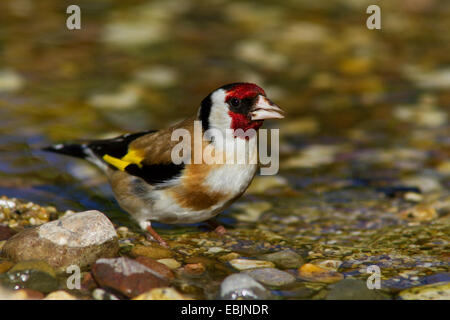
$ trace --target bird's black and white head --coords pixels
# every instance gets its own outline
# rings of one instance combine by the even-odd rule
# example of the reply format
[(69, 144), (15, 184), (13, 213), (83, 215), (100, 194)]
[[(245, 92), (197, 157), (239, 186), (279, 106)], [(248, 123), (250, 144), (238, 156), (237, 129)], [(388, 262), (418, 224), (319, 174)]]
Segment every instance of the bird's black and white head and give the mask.
[(263, 89), (256, 85), (251, 83), (233, 83), (221, 87), (215, 90), (202, 101), (198, 116), (202, 123), (203, 129), (206, 130), (213, 128), (223, 131), (230, 129), (234, 130), (241, 129), (245, 132), (249, 129), (259, 129), (262, 125), (264, 120), (269, 119), (279, 119), (284, 118), (283, 111), (275, 104), (267, 98)]

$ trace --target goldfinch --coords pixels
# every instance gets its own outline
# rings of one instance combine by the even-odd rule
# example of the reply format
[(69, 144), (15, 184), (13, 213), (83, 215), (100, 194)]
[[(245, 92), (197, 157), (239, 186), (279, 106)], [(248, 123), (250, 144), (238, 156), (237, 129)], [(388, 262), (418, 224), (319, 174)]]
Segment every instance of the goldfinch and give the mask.
[[(138, 223), (142, 229), (148, 231), (151, 236), (163, 246), (167, 246), (166, 242), (151, 228), (151, 220), (169, 224), (186, 223), (195, 223), (210, 220), (241, 196), (249, 186), (258, 169), (258, 155), (257, 144), (253, 142), (257, 135), (240, 135), (235, 133), (259, 129), (265, 119), (280, 119), (284, 117), (282, 110), (267, 98), (263, 89), (252, 83), (233, 83), (221, 87), (210, 93), (201, 103), (196, 115), (164, 130), (126, 134), (112, 139), (83, 141), (78, 143), (65, 143), (46, 147), (44, 150), (85, 159), (98, 166), (107, 175), (115, 197), (122, 209), (128, 212)], [(244, 145), (249, 160), (244, 163), (236, 161), (232, 148), (238, 141)], [(224, 160), (214, 162), (195, 159), (199, 149), (209, 148), (209, 154)], [(182, 161), (174, 161), (174, 149), (181, 146), (190, 151), (182, 155)], [(190, 134), (194, 139), (188, 139), (180, 144), (180, 140), (173, 138), (174, 134), (179, 137), (183, 134)], [(195, 130), (200, 130), (202, 136), (200, 144), (195, 142)], [(209, 140), (202, 135), (207, 132), (212, 132)], [(219, 142), (219, 135), (226, 138)], [(223, 232), (224, 228), (219, 226), (218, 230)], [(228, 161), (232, 155), (235, 161)]]

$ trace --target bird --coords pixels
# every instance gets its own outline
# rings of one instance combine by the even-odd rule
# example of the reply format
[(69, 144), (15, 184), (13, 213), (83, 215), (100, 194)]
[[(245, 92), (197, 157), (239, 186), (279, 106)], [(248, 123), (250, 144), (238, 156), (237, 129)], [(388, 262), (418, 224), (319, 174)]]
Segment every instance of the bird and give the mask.
[[(215, 222), (214, 217), (228, 207), (242, 195), (249, 186), (257, 172), (258, 166), (258, 146), (255, 142), (257, 135), (245, 133), (258, 131), (266, 119), (284, 119), (284, 111), (267, 97), (265, 91), (255, 83), (237, 82), (221, 86), (214, 90), (203, 99), (195, 115), (165, 129), (125, 134), (111, 139), (93, 140), (83, 140), (46, 146), (43, 150), (87, 160), (97, 166), (106, 174), (115, 198), (122, 209), (131, 215), (150, 240), (155, 240), (164, 247), (168, 247), (167, 243), (152, 227), (152, 221), (168, 224), (189, 224), (207, 221), (220, 235), (226, 231), (224, 227)], [(209, 148), (210, 154), (224, 161), (211, 162), (204, 159), (194, 159), (198, 148)], [(237, 162), (234, 147), (239, 143), (244, 146), (248, 159), (247, 163)], [(174, 134), (181, 136), (186, 134), (194, 137), (181, 142), (173, 138)], [(178, 146), (181, 152), (184, 146), (187, 151), (178, 153), (181, 159), (174, 159), (174, 149)], [(195, 134), (200, 132), (201, 141), (196, 143)], [(205, 136), (207, 132), (211, 133), (209, 139)], [(232, 156), (235, 161), (228, 161)]]

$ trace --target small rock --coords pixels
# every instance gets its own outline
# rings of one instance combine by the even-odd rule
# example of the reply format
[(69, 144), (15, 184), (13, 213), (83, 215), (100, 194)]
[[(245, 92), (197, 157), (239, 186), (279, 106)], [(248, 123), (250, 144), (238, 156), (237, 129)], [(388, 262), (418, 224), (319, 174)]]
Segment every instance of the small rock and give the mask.
[(113, 294), (106, 291), (106, 290), (100, 288), (96, 288), (92, 293), (92, 297), (96, 300), (119, 300), (119, 298)]
[(96, 289), (98, 285), (97, 284), (94, 279), (92, 273), (88, 272), (82, 276), (81, 285), (81, 291), (87, 292), (91, 292), (95, 289)]
[(57, 290), (58, 288), (58, 283), (55, 272), (51, 266), (44, 261), (33, 260), (27, 261), (19, 262), (6, 273), (0, 275), (0, 280), (3, 285), (12, 289), (22, 289), (24, 288), (46, 293)]
[(327, 295), (325, 299), (328, 300), (382, 300), (388, 298), (376, 290), (372, 290), (368, 289), (365, 281), (358, 280), (354, 279), (344, 279), (336, 284), (332, 285), (330, 290)]
[(326, 260), (319, 260), (311, 261), (311, 263), (320, 267), (328, 270), (337, 271), (340, 266), (342, 263), (342, 261), (338, 260), (333, 260), (330, 259)]
[(267, 190), (275, 188), (286, 187), (287, 183), (286, 179), (278, 176), (258, 176), (256, 177), (255, 177), (250, 186), (247, 190), (248, 193), (258, 194), (265, 193)]
[(295, 282), (295, 277), (288, 273), (274, 268), (259, 268), (261, 269), (256, 269), (244, 271), (245, 273), (249, 275), (256, 280), (261, 283), (269, 286), (278, 287), (286, 285)]
[(224, 300), (255, 300), (266, 299), (270, 298), (269, 292), (260, 284), (247, 274), (234, 274), (225, 278), (221, 285), (220, 290), (220, 298)]
[(191, 299), (181, 294), (173, 288), (168, 287), (166, 288), (156, 288), (142, 294), (134, 298), (133, 300), (189, 300)]
[(330, 283), (334, 283), (340, 281), (344, 278), (343, 275), (337, 272), (333, 271), (314, 265), (308, 262), (298, 269), (298, 274), (301, 279), (312, 282)]
[(7, 240), (13, 236), (13, 235), (17, 233), (12, 229), (7, 226), (0, 225), (0, 241), (5, 240)]
[(16, 72), (12, 70), (6, 70), (2, 69), (4, 70), (0, 70), (0, 92), (12, 92), (20, 89), (24, 86), (25, 82), (22, 77)]
[(234, 259), (230, 261), (229, 260), (230, 265), (234, 268), (241, 271), (243, 270), (261, 268), (271, 268), (275, 267), (274, 263), (273, 263), (269, 261), (260, 260), (242, 259)]
[(236, 206), (236, 208), (238, 208), (244, 211), (243, 213), (236, 214), (235, 216), (238, 220), (246, 222), (254, 222), (258, 221), (261, 216), (265, 211), (269, 210), (272, 206), (272, 204), (268, 202), (263, 201), (261, 202), (246, 203), (242, 203)]
[(171, 250), (161, 247), (151, 246), (137, 245), (132, 248), (131, 254), (136, 257), (137, 256), (144, 256), (149, 258), (156, 259), (170, 258), (173, 256), (173, 252)]
[(412, 288), (399, 292), (399, 298), (406, 300), (450, 300), (450, 282), (441, 282)]
[(206, 269), (204, 265), (201, 263), (189, 263), (191, 264), (186, 264), (183, 268), (184, 273), (188, 274), (189, 275), (200, 275), (204, 273)]
[(0, 261), (0, 274), (4, 273), (10, 269), (14, 264), (8, 261)]
[(158, 287), (165, 287), (170, 283), (158, 273), (138, 262), (128, 258), (120, 257), (121, 258), (106, 259), (102, 258), (97, 261), (92, 268), (92, 272), (95, 279), (100, 286), (116, 290), (128, 297), (134, 297), (152, 289)]
[(303, 263), (303, 261), (302, 257), (295, 252), (291, 250), (284, 250), (282, 251), (277, 252), (261, 255), (261, 259), (270, 261), (274, 263), (278, 267), (284, 269), (296, 268), (300, 267)]
[(167, 266), (168, 268), (173, 270), (179, 268), (181, 265), (178, 261), (172, 258), (165, 258), (167, 259), (162, 259), (156, 260), (159, 262)]
[(44, 300), (77, 300), (77, 298), (63, 290), (60, 290), (52, 292), (45, 297)]
[(70, 213), (58, 220), (47, 223), (35, 228), (25, 230), (15, 235), (6, 242), (2, 250), (2, 255), (13, 262), (29, 260), (43, 260), (50, 264), (57, 272), (65, 273), (67, 267), (71, 265), (76, 265), (82, 268), (90, 265), (96, 261), (99, 257), (112, 257), (116, 255), (119, 248), (117, 240), (117, 235), (112, 224), (106, 216), (98, 211), (93, 210), (77, 213)]
[(226, 254), (219, 257), (218, 260), (223, 262), (227, 262), (231, 260), (239, 258), (241, 256), (237, 253), (233, 252)]
[(439, 216), (438, 215), (436, 211), (433, 207), (424, 205), (418, 205), (414, 207), (406, 210), (405, 210), (400, 213), (401, 218), (406, 220), (422, 222), (420, 221), (430, 221), (437, 218)]
[(29, 289), (22, 289), (16, 290), (9, 292), (7, 297), (2, 297), (1, 288), (0, 289), (0, 300), (40, 300), (44, 298), (44, 294), (38, 291)]
[(164, 264), (150, 258), (142, 256), (136, 258), (136, 262), (137, 261), (145, 266), (158, 273), (161, 277), (169, 279), (173, 279), (174, 275), (170, 268)]

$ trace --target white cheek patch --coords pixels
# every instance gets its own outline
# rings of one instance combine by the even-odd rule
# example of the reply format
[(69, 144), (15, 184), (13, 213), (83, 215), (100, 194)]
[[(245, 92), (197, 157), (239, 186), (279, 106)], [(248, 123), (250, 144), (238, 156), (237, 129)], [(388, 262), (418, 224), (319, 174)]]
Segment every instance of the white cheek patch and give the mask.
[(231, 128), (231, 118), (229, 115), (229, 110), (228, 106), (225, 102), (226, 94), (225, 90), (221, 89), (213, 93), (211, 97), (212, 102), (210, 115), (209, 119), (209, 123), (210, 127), (219, 129), (224, 130)]

